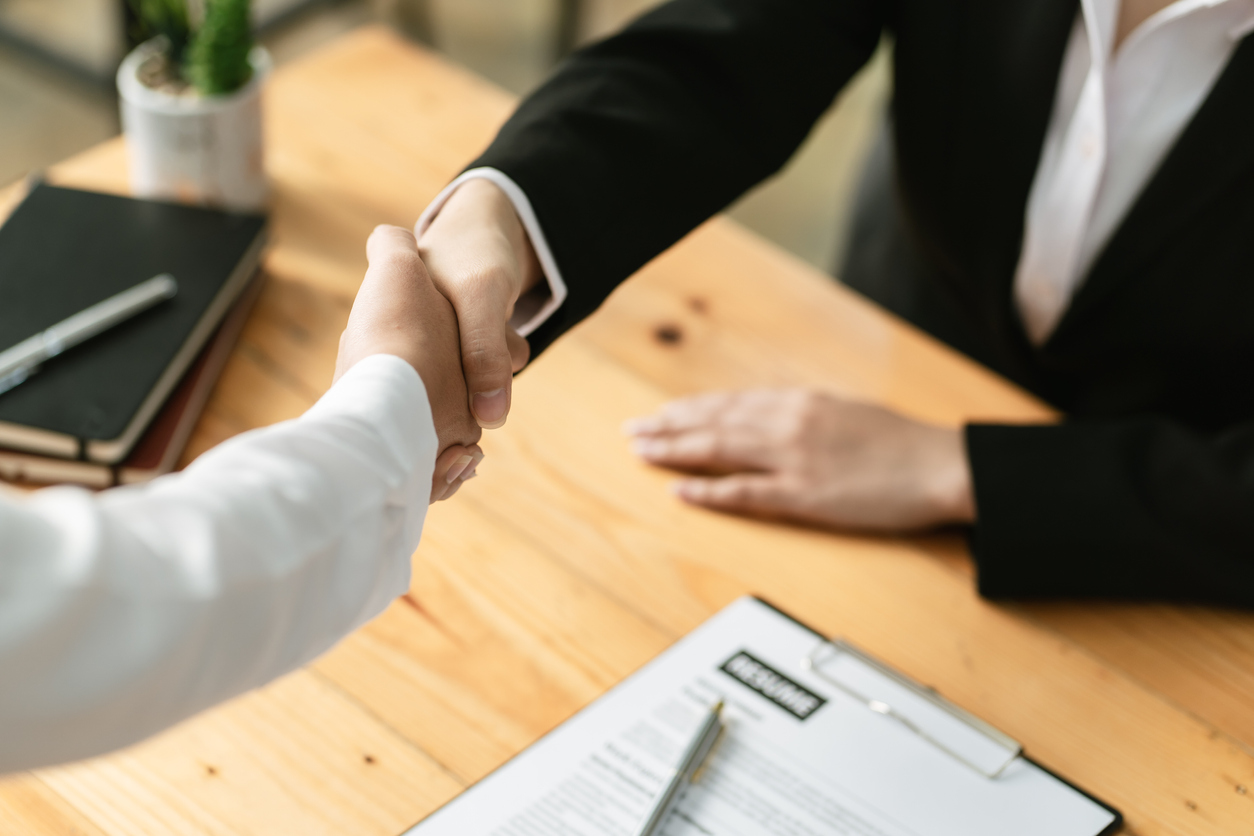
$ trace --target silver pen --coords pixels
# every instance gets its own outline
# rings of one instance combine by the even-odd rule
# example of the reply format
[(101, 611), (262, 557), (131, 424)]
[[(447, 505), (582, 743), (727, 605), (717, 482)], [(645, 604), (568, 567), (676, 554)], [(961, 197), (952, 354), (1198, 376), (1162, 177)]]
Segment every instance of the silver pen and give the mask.
[(662, 825), (679, 799), (684, 788), (695, 780), (725, 727), (720, 717), (724, 704), (720, 699), (710, 710), (682, 756), (666, 785), (654, 800), (653, 804), (641, 826), (635, 831), (635, 836), (653, 836), (659, 832)]
[(177, 283), (171, 274), (163, 273), (87, 308), (0, 353), (0, 395), (23, 382), (43, 363), (70, 348), (177, 294)]

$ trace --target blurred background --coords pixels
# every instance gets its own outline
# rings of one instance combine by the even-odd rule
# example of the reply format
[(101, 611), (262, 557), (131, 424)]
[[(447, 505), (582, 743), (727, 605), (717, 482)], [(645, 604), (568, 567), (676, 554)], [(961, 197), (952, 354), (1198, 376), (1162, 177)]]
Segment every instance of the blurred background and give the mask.
[[(371, 22), (387, 25), (520, 95), (534, 88), (569, 49), (614, 31), (658, 0), (253, 0), (259, 36), (280, 65), (354, 28)], [(120, 132), (113, 74), (127, 47), (125, 0), (0, 0), (0, 184), (6, 184)], [(860, 164), (879, 124), (887, 94), (890, 73), (884, 48), (841, 96), (785, 171), (738, 202), (730, 212), (741, 222), (823, 270), (831, 271), (840, 262), (851, 194), (857, 183)]]

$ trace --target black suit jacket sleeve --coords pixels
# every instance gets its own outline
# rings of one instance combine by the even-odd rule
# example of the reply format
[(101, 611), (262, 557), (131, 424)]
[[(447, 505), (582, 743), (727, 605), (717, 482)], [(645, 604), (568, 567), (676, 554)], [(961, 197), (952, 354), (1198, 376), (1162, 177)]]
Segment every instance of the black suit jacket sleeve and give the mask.
[[(1013, 320), (1007, 287), (1019, 249), (1022, 212), (1050, 110), (1060, 57), (1076, 13), (1072, 2), (892, 2), (888, 0), (675, 0), (653, 11), (613, 38), (579, 52), (520, 107), (474, 166), (493, 166), (510, 176), (529, 197), (570, 292), (567, 301), (530, 339), (534, 353), (593, 311), (622, 280), (784, 163), (849, 78), (869, 58), (886, 26), (897, 38), (895, 109), (898, 127), (912, 140), (898, 143), (900, 183), (921, 222), (931, 266), (955, 282), (967, 304), (962, 322), (979, 322), (1007, 368), (1022, 368), (1027, 345)], [(972, 537), (982, 592), (991, 596), (1180, 598), (1254, 606), (1254, 437), (1254, 428), (1218, 439), (1194, 435), (1161, 420), (1069, 424), (1058, 427), (971, 427), (967, 433), (980, 520)], [(1100, 330), (1079, 354), (1072, 377), (1107, 384), (1130, 376), (1108, 372), (1111, 334)], [(1143, 292), (1121, 321), (1126, 325), (1153, 297)], [(1089, 350), (1108, 363), (1089, 374)]]
[(1018, 598), (1079, 597), (1192, 601), (1254, 608), (1254, 424), (1244, 424), (1214, 437), (1194, 433), (1167, 419), (1149, 417), (1124, 420), (1071, 422), (1058, 426), (969, 426), (966, 434), (974, 479), (978, 521), (971, 540), (982, 595)]
[(573, 55), (541, 89), (528, 97), (473, 166), (492, 166), (510, 176), (529, 197), (569, 291), (568, 301), (530, 338), (533, 355), (594, 310), (617, 285), (651, 259), (785, 163), (845, 83), (873, 54), (883, 26), (881, 2), (868, 0), (675, 0), (642, 17), (619, 34)]

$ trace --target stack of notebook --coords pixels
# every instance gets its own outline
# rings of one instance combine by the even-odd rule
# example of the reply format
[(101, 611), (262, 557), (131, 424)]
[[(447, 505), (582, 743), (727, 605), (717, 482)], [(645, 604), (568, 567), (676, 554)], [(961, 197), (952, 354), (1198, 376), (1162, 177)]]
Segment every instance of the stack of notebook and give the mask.
[(256, 274), (265, 238), (265, 217), (119, 197), (38, 184), (0, 228), (0, 352), (74, 314), (154, 276), (167, 272), (177, 280), (178, 294), (47, 361), (37, 373), (0, 396), (0, 479), (35, 483), (70, 482), (100, 487), (149, 479), (173, 469), (244, 324), (261, 286)]

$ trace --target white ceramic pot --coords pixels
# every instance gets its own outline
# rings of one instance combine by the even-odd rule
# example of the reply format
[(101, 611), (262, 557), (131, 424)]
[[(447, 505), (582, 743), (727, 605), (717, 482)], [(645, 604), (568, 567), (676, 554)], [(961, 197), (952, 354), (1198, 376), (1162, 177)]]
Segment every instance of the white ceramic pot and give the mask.
[(150, 88), (140, 81), (137, 73), (145, 62), (161, 51), (163, 43), (151, 40), (135, 49), (123, 60), (117, 75), (122, 122), (127, 141), (132, 192), (135, 196), (214, 206), (252, 212), (264, 208), (268, 191), (263, 162), (263, 138), (260, 92), (271, 66), (269, 54), (258, 46), (250, 54), (254, 75), (242, 89), (227, 95), (206, 97), (192, 92), (178, 95)]

